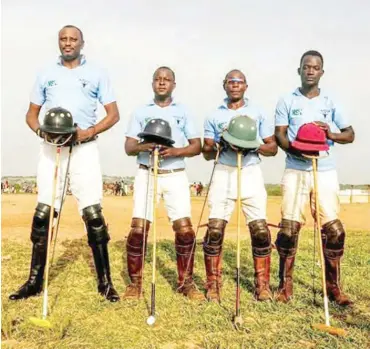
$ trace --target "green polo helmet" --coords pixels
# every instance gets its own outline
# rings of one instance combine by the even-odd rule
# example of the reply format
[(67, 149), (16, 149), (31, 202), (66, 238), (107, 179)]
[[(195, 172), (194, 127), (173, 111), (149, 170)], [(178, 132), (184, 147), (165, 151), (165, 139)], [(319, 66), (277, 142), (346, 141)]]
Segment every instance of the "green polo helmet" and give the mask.
[(244, 149), (254, 149), (259, 147), (260, 143), (257, 137), (257, 128), (256, 121), (249, 117), (245, 115), (241, 115), (233, 118), (230, 122), (227, 129), (224, 131), (222, 136), (226, 142), (237, 147)]

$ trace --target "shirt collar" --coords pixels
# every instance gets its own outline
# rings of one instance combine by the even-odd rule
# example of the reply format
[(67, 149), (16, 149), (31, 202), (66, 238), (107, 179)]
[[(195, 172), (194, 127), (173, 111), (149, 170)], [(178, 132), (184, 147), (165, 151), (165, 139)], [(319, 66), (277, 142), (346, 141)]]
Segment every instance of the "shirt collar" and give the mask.
[[(149, 106), (153, 106), (157, 104), (155, 102), (154, 99), (152, 99), (149, 101), (150, 102), (146, 104)], [(177, 105), (177, 102), (173, 97), (172, 100), (170, 104), (169, 105), (169, 106), (173, 106)]]
[[(305, 97), (301, 92), (299, 86), (298, 89), (297, 87), (293, 93), (293, 95), (297, 96), (301, 96)], [(320, 92), (318, 96), (319, 97), (327, 98), (328, 96), (322, 88), (319, 88)]]
[[(81, 55), (80, 58), (80, 65), (82, 65), (86, 64), (86, 59), (85, 55)], [(63, 65), (62, 57), (60, 56), (59, 55), (57, 62), (58, 65)]]
[[(229, 109), (228, 106), (228, 98), (225, 98), (219, 108), (222, 109)], [(244, 104), (242, 108), (245, 107), (247, 107), (249, 103), (249, 99), (248, 97), (244, 97), (245, 104)]]

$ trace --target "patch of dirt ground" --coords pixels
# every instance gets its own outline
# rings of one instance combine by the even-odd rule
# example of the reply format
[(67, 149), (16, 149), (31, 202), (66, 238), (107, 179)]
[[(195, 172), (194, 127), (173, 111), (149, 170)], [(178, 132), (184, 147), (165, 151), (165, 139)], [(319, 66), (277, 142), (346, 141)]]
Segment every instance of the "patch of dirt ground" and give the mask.
[[(4, 194), (2, 197), (2, 206), (1, 210), (2, 216), (2, 238), (8, 238), (16, 240), (23, 240), (29, 238), (32, 218), (37, 201), (37, 196), (30, 194)], [(129, 233), (132, 212), (133, 200), (132, 196), (121, 197), (107, 196), (103, 200), (103, 206), (105, 218), (109, 226), (109, 230), (112, 240), (123, 240)], [(68, 196), (63, 209), (58, 236), (58, 240), (80, 238), (86, 235), (83, 223), (77, 209), (77, 204), (73, 196)], [(370, 203), (361, 203), (357, 204), (341, 204), (341, 219), (345, 225), (347, 230), (359, 230), (370, 231), (370, 221), (369, 217), (370, 209)], [(171, 225), (167, 217), (163, 202), (161, 202), (158, 209), (157, 234), (159, 239), (168, 238), (172, 239), (173, 235)], [(269, 223), (278, 224), (280, 217), (280, 209), (281, 197), (269, 197), (267, 207)], [(197, 226), (205, 197), (192, 197), (192, 221), (195, 228)], [(227, 227), (226, 238), (236, 238), (236, 211), (234, 210), (233, 216)], [(306, 213), (307, 217), (306, 227), (313, 228), (313, 220), (307, 207)], [(243, 219), (242, 236), (244, 239), (249, 235)], [(207, 222), (208, 212), (207, 204), (202, 221), (203, 224)], [(197, 238), (201, 238), (205, 232), (205, 228), (200, 228)], [(272, 228), (272, 234), (276, 235), (276, 229)]]

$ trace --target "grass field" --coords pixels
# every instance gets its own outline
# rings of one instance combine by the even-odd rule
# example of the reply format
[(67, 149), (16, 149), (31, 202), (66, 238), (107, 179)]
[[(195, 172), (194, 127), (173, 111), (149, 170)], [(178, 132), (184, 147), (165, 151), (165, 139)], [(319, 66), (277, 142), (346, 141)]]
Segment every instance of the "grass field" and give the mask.
[[(273, 302), (259, 303), (253, 300), (253, 269), (249, 236), (243, 226), (242, 257), (242, 279), (241, 312), (244, 322), (243, 328), (235, 329), (231, 321), (234, 314), (235, 302), (236, 226), (234, 217), (228, 226), (224, 252), (224, 279), (223, 300), (221, 305), (204, 302), (193, 303), (175, 292), (176, 278), (176, 267), (173, 234), (163, 211), (163, 206), (159, 210), (159, 237), (157, 263), (157, 321), (152, 328), (146, 324), (150, 302), (151, 252), (149, 248), (145, 270), (145, 298), (139, 302), (121, 302), (114, 304), (107, 303), (97, 294), (93, 262), (81, 221), (72, 198), (67, 199), (61, 225), (49, 290), (49, 319), (53, 325), (52, 329), (46, 330), (33, 327), (28, 320), (30, 316), (41, 317), (42, 297), (33, 297), (27, 300), (12, 302), (7, 297), (27, 279), (30, 256), (29, 232), (36, 196), (30, 195), (3, 195), (2, 200), (2, 348), (57, 348), (61, 349), (150, 348), (319, 348), (370, 348), (370, 293), (368, 280), (370, 268), (370, 232), (368, 216), (369, 205), (342, 205), (342, 216), (347, 228), (346, 250), (342, 265), (342, 278), (344, 289), (355, 300), (355, 308), (346, 310), (330, 305), (332, 325), (346, 329), (349, 335), (345, 338), (339, 338), (311, 329), (311, 323), (323, 322), (323, 313), (320, 277), (320, 269), (315, 258), (315, 273), (316, 301), (314, 305), (312, 284), (313, 274), (313, 237), (310, 220), (301, 234), (295, 272), (295, 298), (290, 304), (284, 305)], [(122, 294), (127, 283), (125, 241), (131, 216), (132, 203), (131, 198), (117, 198), (105, 197), (104, 207), (112, 238), (110, 246), (112, 276), (116, 289)], [(202, 291), (205, 274), (201, 246), (197, 246), (195, 280)], [(279, 217), (279, 198), (269, 198), (268, 208), (270, 221), (276, 223)], [(277, 252), (273, 250), (271, 282), (273, 291), (277, 290)], [(203, 200), (194, 197), (192, 205), (195, 224), (198, 220)], [(199, 231), (199, 243), (205, 231)], [(276, 229), (272, 229), (273, 239), (276, 235)]]
[[(2, 307), (2, 332), (3, 348), (201, 348), (370, 348), (370, 296), (368, 279), (370, 260), (369, 234), (349, 233), (347, 252), (343, 264), (343, 278), (344, 288), (354, 299), (356, 306), (353, 310), (343, 310), (331, 305), (332, 325), (346, 329), (349, 333), (346, 338), (339, 338), (311, 329), (310, 324), (323, 321), (321, 293), (316, 294), (317, 305), (313, 305), (312, 278), (312, 240), (307, 233), (302, 235), (295, 273), (295, 299), (291, 304), (283, 305), (274, 302), (258, 303), (253, 300), (253, 273), (249, 242), (242, 242), (242, 286), (241, 311), (244, 322), (242, 329), (235, 330), (231, 321), (234, 311), (235, 287), (234, 277), (235, 259), (235, 243), (226, 241), (224, 257), (224, 283), (223, 301), (221, 305), (204, 302), (194, 303), (175, 293), (176, 275), (175, 270), (175, 254), (172, 242), (165, 240), (160, 242), (158, 247), (157, 322), (152, 328), (146, 325), (149, 304), (151, 267), (149, 252), (145, 272), (145, 299), (139, 302), (122, 302), (110, 304), (97, 295), (91, 255), (84, 239), (67, 240), (62, 243), (62, 253), (57, 257), (51, 273), (51, 283), (49, 291), (50, 320), (54, 327), (50, 330), (35, 328), (28, 321), (29, 316), (41, 316), (42, 296), (18, 302), (9, 302), (6, 296), (28, 277), (29, 244), (3, 240)], [(117, 289), (122, 292), (127, 281), (125, 270), (126, 266), (123, 240), (111, 244), (113, 278)], [(198, 247), (196, 281), (202, 290), (205, 276), (200, 248)], [(273, 251), (272, 286), (276, 291), (277, 283), (277, 252)], [(316, 289), (320, 287), (319, 270), (316, 265)]]

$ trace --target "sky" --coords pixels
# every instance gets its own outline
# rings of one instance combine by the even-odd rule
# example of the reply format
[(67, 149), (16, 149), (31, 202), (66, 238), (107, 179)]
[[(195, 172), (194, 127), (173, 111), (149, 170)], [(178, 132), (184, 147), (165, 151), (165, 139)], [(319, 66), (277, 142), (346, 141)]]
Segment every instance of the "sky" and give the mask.
[[(25, 114), (28, 108), (30, 91), (38, 71), (58, 58), (59, 54), (57, 36), (59, 29), (68, 23), (81, 27), (85, 38), (84, 53), (88, 59), (101, 66), (109, 73), (115, 92), (121, 116), (120, 122), (99, 137), (100, 156), (103, 174), (134, 177), (137, 169), (134, 157), (128, 157), (124, 152), (125, 130), (132, 111), (152, 98), (151, 79), (154, 70), (161, 65), (170, 66), (176, 73), (177, 87), (174, 94), (175, 98), (188, 106), (196, 117), (196, 124), (201, 133), (204, 119), (220, 105), (225, 96), (222, 87), (223, 76), (231, 69), (240, 69), (246, 74), (248, 82), (248, 96), (266, 112), (273, 123), (274, 111), (278, 99), (297, 88), (300, 82), (297, 70), (301, 55), (311, 48), (323, 53), (325, 73), (320, 86), (333, 94), (347, 113), (356, 134), (354, 144), (334, 146), (340, 183), (357, 184), (370, 183), (370, 114), (368, 110), (370, 70), (370, 27), (368, 23), (370, 3), (362, 0), (261, 1), (243, 0), (213, 1), (199, 0), (178, 1), (122, 0), (89, 1), (86, 7), (86, 1), (2, 0), (1, 109), (1, 175), (36, 175), (39, 141), (25, 123)], [(266, 183), (280, 183), (284, 168), (284, 153), (280, 151), (275, 158), (263, 158), (262, 167)], [(213, 164), (199, 156), (186, 161), (189, 181), (208, 181)], [(103, 108), (99, 107), (99, 117), (104, 117)]]

